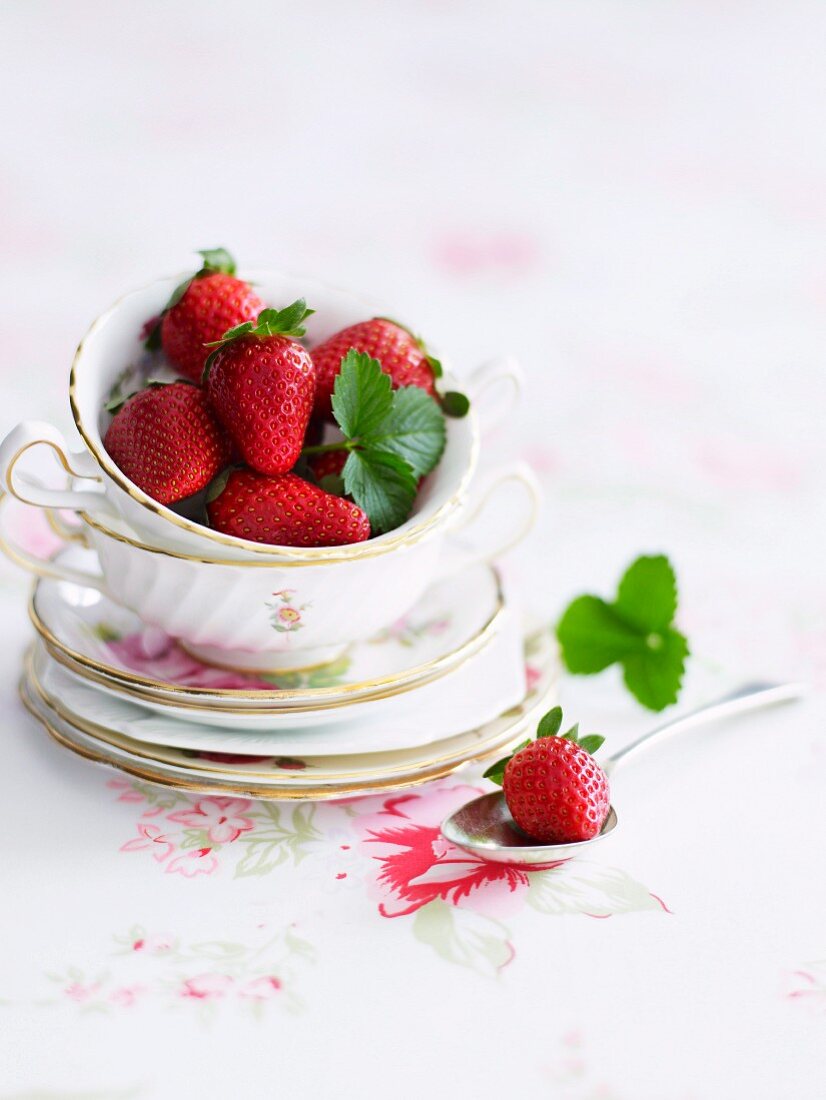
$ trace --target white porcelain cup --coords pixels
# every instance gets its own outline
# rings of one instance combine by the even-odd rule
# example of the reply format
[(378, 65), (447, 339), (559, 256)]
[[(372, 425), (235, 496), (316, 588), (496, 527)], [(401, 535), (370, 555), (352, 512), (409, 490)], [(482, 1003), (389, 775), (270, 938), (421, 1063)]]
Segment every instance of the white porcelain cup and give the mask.
[(434, 525), (424, 536), (396, 544), (391, 550), (328, 561), (281, 561), (251, 556), (245, 561), (201, 558), (182, 552), (152, 547), (140, 542), (121, 519), (103, 520), (86, 515), (80, 528), (66, 536), (81, 540), (97, 553), (89, 569), (71, 568), (60, 562), (37, 559), (0, 529), (0, 546), (10, 558), (37, 574), (51, 576), (100, 591), (137, 613), (147, 625), (158, 627), (180, 640), (193, 654), (210, 663), (247, 670), (293, 670), (333, 660), (351, 643), (368, 638), (400, 618), (432, 582), (478, 561), (491, 559), (521, 540), (533, 524), (539, 501), (539, 490), (531, 470), (518, 463), (499, 471), (483, 482), (465, 513), (469, 525), (483, 509), (496, 508), (502, 493), (519, 494), (519, 517), (497, 536), (496, 545), (466, 549), (445, 536), (445, 524)]
[[(57, 563), (42, 563), (4, 536), (3, 549), (25, 567), (106, 591), (111, 598), (135, 611), (148, 625), (160, 627), (179, 639), (204, 660), (237, 668), (264, 669), (301, 667), (334, 659), (349, 643), (369, 637), (407, 612), (431, 582), (473, 561), (491, 559), (522, 539), (533, 524), (541, 492), (531, 471), (521, 463), (499, 471), (471, 491), (482, 427), (506, 415), (520, 387), (521, 373), (512, 359), (499, 359), (479, 369), (465, 385), (475, 406), (465, 419), (448, 419), (447, 443), (441, 462), (422, 484), (412, 517), (398, 529), (356, 545), (319, 548), (265, 546), (224, 535), (184, 518), (147, 497), (118, 470), (103, 448), (104, 401), (124, 368), (144, 355), (138, 334), (147, 319), (159, 311), (180, 279), (180, 275), (129, 294), (99, 318), (79, 345), (72, 372), (70, 396), (74, 420), (88, 450), (71, 453), (62, 434), (50, 424), (31, 420), (18, 425), (0, 445), (0, 482), (8, 494), (46, 510), (55, 525), (57, 511), (71, 510), (81, 517), (81, 528), (63, 534), (84, 540), (96, 553), (100, 571), (80, 573)], [(279, 307), (301, 296), (319, 312), (308, 320), (308, 339), (314, 344), (343, 327), (382, 311), (350, 294), (298, 277), (249, 272), (264, 300)], [(506, 489), (515, 494), (520, 508), (494, 545), (460, 550), (449, 538), (483, 510), (494, 506)], [(22, 458), (38, 445), (50, 448), (69, 477), (68, 488), (54, 489), (20, 468)]]
[[(477, 459), (480, 433), (486, 426), (507, 415), (521, 388), (522, 372), (510, 356), (490, 361), (459, 384), (471, 396), (472, 411), (465, 419), (448, 419), (447, 446), (438, 467), (423, 483), (412, 516), (397, 529), (351, 547), (304, 548), (269, 546), (233, 537), (205, 527), (152, 500), (120, 471), (103, 447), (102, 438), (110, 417), (102, 410), (107, 397), (125, 369), (147, 357), (139, 335), (148, 318), (158, 314), (181, 279), (180, 274), (128, 294), (95, 321), (78, 347), (70, 377), (70, 402), (75, 425), (87, 448), (72, 454), (63, 435), (54, 426), (37, 420), (20, 423), (0, 445), (0, 479), (6, 491), (25, 502), (52, 509), (69, 509), (102, 519), (118, 517), (126, 521), (140, 540), (156, 547), (214, 558), (245, 561), (252, 555), (269, 559), (320, 561), (371, 556), (425, 535), (463, 507)], [(302, 296), (317, 312), (307, 320), (307, 338), (311, 347), (342, 328), (383, 312), (381, 306), (309, 279), (269, 272), (248, 272), (259, 294), (267, 303), (280, 307)], [(22, 457), (38, 445), (51, 448), (73, 480), (69, 489), (51, 490), (20, 468)]]

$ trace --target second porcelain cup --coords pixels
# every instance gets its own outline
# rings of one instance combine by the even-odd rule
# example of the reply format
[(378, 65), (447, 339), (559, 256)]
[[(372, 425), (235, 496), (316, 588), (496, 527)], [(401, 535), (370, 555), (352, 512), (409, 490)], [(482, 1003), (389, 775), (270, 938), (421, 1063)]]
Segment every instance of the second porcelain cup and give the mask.
[(334, 660), (350, 643), (371, 637), (403, 616), (430, 583), (476, 561), (491, 559), (521, 540), (533, 524), (540, 495), (534, 477), (528, 468), (518, 464), (498, 472), (480, 488), (477, 504), (463, 511), (468, 523), (483, 509), (496, 506), (504, 490), (518, 501), (520, 516), (510, 521), (497, 544), (469, 550), (446, 538), (442, 522), (422, 537), (382, 552), (329, 561), (283, 561), (251, 557), (245, 561), (210, 559), (149, 546), (137, 540), (123, 521), (85, 518), (79, 533), (96, 555), (86, 553), (76, 565), (38, 559), (3, 534), (0, 545), (11, 558), (34, 572), (106, 592), (111, 598), (136, 612), (147, 625), (158, 627), (178, 639), (195, 655), (209, 663), (253, 671), (292, 670)]

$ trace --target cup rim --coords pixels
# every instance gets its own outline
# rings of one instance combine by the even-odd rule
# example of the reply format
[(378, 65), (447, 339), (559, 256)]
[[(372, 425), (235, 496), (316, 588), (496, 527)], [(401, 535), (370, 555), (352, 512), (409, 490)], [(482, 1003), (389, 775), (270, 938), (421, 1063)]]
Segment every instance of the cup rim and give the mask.
[[(144, 552), (174, 559), (207, 565), (241, 568), (266, 568), (271, 569), (319, 567), (353, 559), (353, 555), (327, 555), (323, 558), (306, 559), (298, 558), (283, 559), (263, 556), (239, 559), (212, 557), (201, 554), (192, 554), (180, 549), (161, 547), (111, 528), (104, 521), (85, 512), (77, 512), (79, 518), (89, 527), (104, 537)], [(385, 555), (393, 551), (416, 545), (435, 532), (432, 522), (426, 530), (418, 531), (414, 537), (397, 541), (392, 544), (382, 544), (359, 555), (359, 561)], [(341, 547), (330, 547), (324, 549), (346, 551), (352, 547), (346, 545)], [(369, 548), (371, 540), (354, 545)], [(126, 526), (125, 520), (114, 519)]]
[[(161, 283), (180, 280), (182, 273), (156, 279), (121, 295), (92, 322), (79, 343), (72, 360), (69, 383), (69, 401), (74, 424), (87, 449), (106, 476), (136, 504), (188, 534), (236, 551), (243, 550), (254, 556), (277, 559), (280, 563), (309, 564), (368, 558), (418, 541), (453, 512), (467, 491), (478, 461), (480, 434), (475, 411), (470, 408), (471, 441), (462, 475), (454, 491), (430, 516), (416, 524), (414, 514), (399, 528), (359, 543), (330, 547), (294, 547), (259, 543), (224, 534), (187, 519), (151, 498), (121, 472), (103, 448), (99, 431), (90, 432), (84, 423), (76, 392), (81, 361), (87, 344), (124, 301)], [(246, 276), (252, 279), (269, 276), (295, 278), (324, 290), (353, 295), (351, 291), (324, 283), (318, 279), (272, 269), (254, 269)], [(231, 565), (239, 562), (182, 553), (155, 547), (155, 551), (206, 562), (224, 561)], [(148, 550), (153, 547), (116, 535), (97, 524), (105, 533)], [(88, 515), (82, 514), (85, 521), (90, 522)], [(365, 307), (371, 304), (365, 299)]]

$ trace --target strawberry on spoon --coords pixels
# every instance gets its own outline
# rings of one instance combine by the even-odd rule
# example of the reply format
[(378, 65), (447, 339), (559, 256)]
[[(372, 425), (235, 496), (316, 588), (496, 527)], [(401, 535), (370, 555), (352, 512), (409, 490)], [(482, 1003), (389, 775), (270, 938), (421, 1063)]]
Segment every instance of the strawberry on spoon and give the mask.
[(228, 329), (255, 318), (265, 308), (265, 304), (247, 282), (235, 277), (236, 265), (232, 257), (224, 248), (200, 251), (204, 261), (200, 269), (176, 288), (158, 320), (151, 329), (147, 342), (150, 349), (161, 347), (172, 365), (182, 374), (193, 381), (200, 381), (209, 350), (206, 345), (219, 339)]
[(227, 429), (246, 463), (260, 473), (274, 475), (289, 472), (298, 460), (312, 411), (316, 383), (314, 366), (309, 354), (297, 340), (306, 333), (302, 322), (314, 312), (301, 298), (282, 310), (264, 309), (255, 321), (249, 321), (227, 331), (215, 344), (204, 369), (204, 384), (211, 404), (219, 420)]
[[(497, 791), (472, 800), (450, 815), (441, 825), (441, 831), (448, 841), (477, 857), (514, 866), (553, 866), (577, 853), (580, 848), (602, 842), (616, 829), (619, 818), (611, 806), (599, 831), (585, 840), (569, 842), (536, 842), (526, 835), (521, 827), (514, 828), (515, 821), (503, 792)], [(613, 777), (617, 767), (652, 744), (677, 732), (696, 728), (724, 718), (736, 716), (766, 707), (800, 698), (807, 689), (801, 683), (746, 683), (718, 700), (679, 716), (645, 733), (610, 756), (603, 764), (602, 773)], [(506, 760), (489, 770), (489, 778), (502, 781), (508, 764)], [(588, 738), (582, 738), (580, 746), (588, 743)]]
[(577, 725), (561, 736), (562, 709), (556, 706), (544, 716), (538, 726), (536, 739), (525, 742), (511, 755), (496, 763), (484, 773), (486, 777), (502, 785), (507, 805), (514, 820), (527, 836), (542, 843), (573, 843), (590, 839), (599, 833), (610, 809), (610, 793), (607, 775), (591, 755), (602, 745), (604, 738), (596, 734), (580, 738)]

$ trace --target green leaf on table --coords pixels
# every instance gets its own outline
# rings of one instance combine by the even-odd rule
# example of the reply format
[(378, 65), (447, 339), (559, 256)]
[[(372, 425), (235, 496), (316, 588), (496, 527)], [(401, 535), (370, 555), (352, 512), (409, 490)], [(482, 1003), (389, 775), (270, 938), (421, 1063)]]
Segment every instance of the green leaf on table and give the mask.
[(615, 609), (597, 596), (585, 595), (574, 600), (568, 607), (558, 625), (557, 636), (560, 643), (564, 662), (570, 672), (581, 674), (590, 674), (598, 672), (621, 660), (640, 645), (639, 631), (619, 617)]
[(685, 661), (689, 651), (687, 639), (676, 629), (668, 628), (661, 634), (651, 634), (644, 649), (627, 656), (623, 663), (625, 683), (634, 696), (645, 706), (658, 712), (677, 701), (684, 671)]
[(409, 464), (403, 459), (392, 453), (368, 448), (351, 451), (342, 472), (345, 490), (368, 515), (373, 533), (377, 534), (391, 530), (404, 522), (410, 513), (416, 494), (417, 480)]
[(662, 631), (671, 624), (677, 609), (677, 585), (673, 567), (664, 555), (639, 557), (628, 569), (620, 581), (614, 606), (618, 614), (626, 621), (642, 630), (653, 631)]
[(616, 598), (612, 603), (593, 595), (580, 596), (569, 605), (556, 627), (564, 664), (573, 673), (594, 674), (618, 662), (622, 666), (625, 684), (639, 702), (650, 709), (658, 711), (676, 702), (680, 691), (689, 647), (687, 640), (672, 624), (677, 609), (678, 599), (675, 573), (668, 559), (662, 555), (640, 557), (627, 569), (619, 584)]

